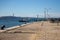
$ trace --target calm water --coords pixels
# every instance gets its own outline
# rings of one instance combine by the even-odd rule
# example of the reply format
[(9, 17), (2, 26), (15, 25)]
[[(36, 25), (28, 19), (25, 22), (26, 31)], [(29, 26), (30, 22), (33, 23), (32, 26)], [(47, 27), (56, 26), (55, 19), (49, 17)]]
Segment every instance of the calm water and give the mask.
[(24, 24), (24, 22), (12, 21), (8, 21), (0, 20), (0, 27), (2, 27), (2, 25), (3, 25), (7, 26), (4, 28), (7, 28), (19, 25)]
[[(0, 29), (2, 26), (3, 25), (7, 26), (4, 28), (7, 28), (15, 26), (24, 24), (26, 22), (21, 22), (14, 20), (0, 20)], [(32, 18), (28, 21), (31, 22), (35, 22), (37, 20), (34, 18)], [(27, 21), (27, 23), (28, 23), (28, 22)]]

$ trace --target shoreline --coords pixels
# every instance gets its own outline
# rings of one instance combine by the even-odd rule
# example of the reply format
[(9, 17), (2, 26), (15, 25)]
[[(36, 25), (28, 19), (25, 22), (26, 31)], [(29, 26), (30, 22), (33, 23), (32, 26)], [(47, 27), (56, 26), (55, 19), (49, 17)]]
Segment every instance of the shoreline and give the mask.
[[(51, 23), (49, 21), (38, 21), (38, 22), (30, 22), (30, 23), (22, 24), (23, 25), (13, 26), (13, 27), (10, 27), (3, 30), (0, 30), (0, 34), (1, 32), (5, 32), (5, 31), (13, 30), (13, 29), (19, 28), (19, 27), (22, 28), (23, 27), (24, 28), (27, 25), (28, 26), (29, 24), (32, 24), (33, 25), (34, 23), (40, 23), (40, 26), (43, 27), (43, 26), (48, 26), (49, 27), (49, 26), (54, 26), (54, 25), (57, 26), (56, 22), (55, 24), (54, 23)], [(48, 22), (48, 25), (47, 25)], [(45, 23), (44, 22), (45, 22)], [(46, 22), (47, 22), (47, 23)], [(45, 24), (46, 23), (46, 24)]]
[(3, 32), (10, 30), (17, 28), (22, 27), (26, 25), (28, 25), (32, 23), (35, 23), (33, 22), (29, 23), (28, 23), (20, 25), (7, 28), (3, 29), (5, 30), (0, 30), (0, 33)]
[[(57, 27), (56, 23), (52, 23), (45, 21), (41, 22), (43, 21), (39, 22), (28, 23), (21, 26), (23, 27), (18, 27), (15, 29), (14, 27), (13, 30), (11, 29), (7, 31), (0, 33), (0, 39), (3, 40), (46, 40), (44, 39), (49, 40), (54, 40), (52, 39), (56, 40), (60, 40), (60, 31), (59, 33), (60, 29), (60, 25), (58, 26)], [(28, 24), (30, 25), (27, 25)], [(25, 27), (25, 25), (26, 25), (26, 26)]]

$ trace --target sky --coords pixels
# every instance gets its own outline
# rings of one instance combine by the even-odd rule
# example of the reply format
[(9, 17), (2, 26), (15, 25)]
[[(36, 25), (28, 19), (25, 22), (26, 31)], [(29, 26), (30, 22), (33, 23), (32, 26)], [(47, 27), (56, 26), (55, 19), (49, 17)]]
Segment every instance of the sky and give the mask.
[[(36, 17), (37, 15), (39, 15), (39, 17), (44, 17), (44, 11), (46, 11), (47, 12), (48, 9), (48, 15), (46, 13), (47, 17), (60, 17), (60, 0), (0, 0), (0, 18), (1, 16), (13, 16), (14, 13), (14, 16), (19, 16), (19, 17)], [(49, 15), (49, 16), (48, 16)]]

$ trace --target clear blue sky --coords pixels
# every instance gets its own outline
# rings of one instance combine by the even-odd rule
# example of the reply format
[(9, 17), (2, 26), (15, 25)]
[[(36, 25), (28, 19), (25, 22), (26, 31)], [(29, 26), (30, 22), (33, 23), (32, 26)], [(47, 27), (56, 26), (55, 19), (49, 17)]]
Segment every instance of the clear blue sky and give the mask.
[(44, 8), (47, 8), (48, 10), (48, 14), (52, 17), (60, 17), (60, 0), (0, 0), (0, 16), (12, 16), (13, 12), (15, 15), (15, 16), (28, 17), (35, 17), (38, 13), (39, 17), (43, 17), (44, 15)]

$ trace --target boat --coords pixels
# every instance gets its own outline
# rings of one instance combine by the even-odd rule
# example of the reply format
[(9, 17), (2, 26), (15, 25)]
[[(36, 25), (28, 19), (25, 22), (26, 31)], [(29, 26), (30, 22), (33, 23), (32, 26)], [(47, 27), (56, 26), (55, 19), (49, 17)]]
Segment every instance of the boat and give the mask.
[(20, 19), (19, 22), (28, 22), (28, 20), (26, 19)]

